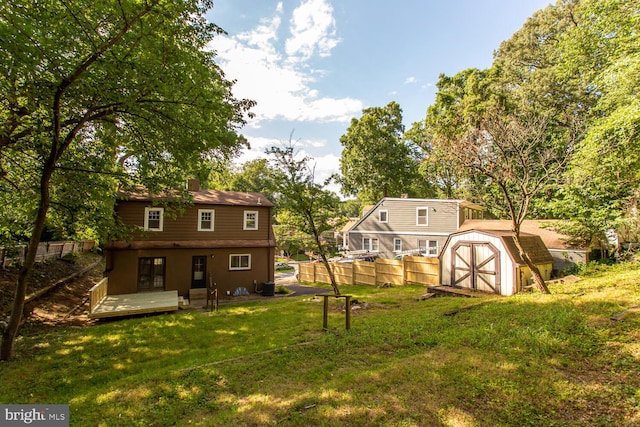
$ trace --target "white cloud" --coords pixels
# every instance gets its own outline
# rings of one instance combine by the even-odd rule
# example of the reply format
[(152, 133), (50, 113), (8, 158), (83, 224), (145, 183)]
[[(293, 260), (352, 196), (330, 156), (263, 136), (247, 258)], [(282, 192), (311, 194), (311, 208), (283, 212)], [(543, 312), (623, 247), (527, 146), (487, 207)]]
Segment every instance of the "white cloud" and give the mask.
[(293, 11), (290, 26), (291, 37), (286, 40), (285, 49), (287, 54), (293, 59), (305, 61), (309, 59), (315, 53), (322, 57), (330, 56), (330, 52), (339, 42), (336, 33), (335, 20), (333, 16), (333, 7), (324, 0), (305, 0)]
[(315, 56), (323, 57), (329, 55), (332, 48), (338, 44), (332, 7), (324, 0), (305, 0), (292, 12), (290, 22), (290, 36), (283, 45), (278, 36), (283, 19), (282, 3), (278, 4), (272, 16), (264, 19), (252, 30), (228, 37), (222, 36), (215, 38), (211, 46), (217, 53), (217, 59), (228, 79), (236, 79), (234, 95), (239, 98), (254, 99), (258, 104), (252, 110), (256, 117), (249, 122), (249, 126), (259, 127), (261, 121), (281, 119), (292, 121), (319, 122), (347, 122), (362, 111), (363, 105), (361, 101), (350, 97), (336, 98), (322, 95), (320, 91), (312, 86), (322, 74), (321, 70), (313, 69), (308, 62)]
[(409, 77), (404, 80), (404, 84), (412, 84), (417, 82), (417, 81), (416, 77), (412, 76)]
[[(321, 184), (333, 174), (339, 173), (340, 155), (328, 154), (318, 157), (311, 156), (308, 151), (309, 148), (316, 148), (323, 147), (327, 142), (323, 140), (299, 139), (298, 141), (295, 136), (293, 141), (297, 158), (301, 158), (304, 156), (310, 156), (309, 166), (314, 168), (314, 173), (315, 182)], [(274, 146), (281, 146), (289, 142), (275, 138), (255, 137), (247, 136), (251, 148), (244, 150), (239, 157), (235, 159), (235, 163), (239, 165), (252, 160), (269, 157), (265, 152), (266, 149)], [(339, 185), (333, 183), (327, 188), (339, 194)]]

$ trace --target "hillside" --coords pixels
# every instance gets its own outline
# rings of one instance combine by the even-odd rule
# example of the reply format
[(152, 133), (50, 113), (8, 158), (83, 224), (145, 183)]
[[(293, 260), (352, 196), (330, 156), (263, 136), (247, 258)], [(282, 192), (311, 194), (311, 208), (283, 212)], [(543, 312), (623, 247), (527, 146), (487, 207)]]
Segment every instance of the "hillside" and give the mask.
[[(88, 291), (102, 276), (103, 266), (101, 256), (91, 253), (67, 255), (65, 258), (36, 263), (34, 271), (29, 280), (27, 297), (65, 279), (71, 278), (40, 297), (27, 304), (25, 310), (27, 323), (35, 326), (39, 324), (50, 326), (59, 326), (72, 324), (77, 325), (85, 324), (90, 320), (86, 316), (87, 307), (82, 307), (88, 295)], [(0, 270), (0, 320), (10, 313), (14, 290), (19, 270), (16, 266)], [(72, 277), (95, 263), (99, 264), (87, 273), (77, 277)]]
[[(577, 283), (551, 285), (552, 295), (531, 294), (474, 299), (447, 297), (419, 300), (425, 289), (419, 286), (384, 288), (365, 286), (342, 286), (341, 291), (358, 299), (363, 309), (353, 311), (351, 331), (345, 332), (342, 300), (331, 300), (328, 332), (322, 332), (322, 299), (297, 297), (227, 304), (217, 313), (191, 311), (106, 322), (87, 328), (56, 328), (25, 336), (17, 342), (16, 360), (0, 363), (0, 402), (70, 404), (72, 425), (267, 425), (302, 426), (311, 425), (476, 426), (567, 426), (640, 425), (640, 313), (635, 309), (627, 310), (640, 304), (640, 263), (627, 263), (611, 267), (595, 266)], [(618, 321), (611, 317), (626, 312)]]

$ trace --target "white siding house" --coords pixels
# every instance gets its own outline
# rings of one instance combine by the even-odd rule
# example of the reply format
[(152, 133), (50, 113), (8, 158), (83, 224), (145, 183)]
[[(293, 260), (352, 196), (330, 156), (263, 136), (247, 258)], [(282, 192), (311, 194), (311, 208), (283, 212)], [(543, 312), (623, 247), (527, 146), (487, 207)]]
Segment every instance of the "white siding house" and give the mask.
[(376, 252), (383, 258), (392, 258), (399, 253), (418, 252), (424, 255), (436, 257), (450, 233), (456, 232), (466, 219), (476, 218), (482, 218), (483, 210), (481, 206), (462, 200), (427, 199), (407, 198), (384, 198), (375, 205), (366, 211), (360, 219), (352, 225), (348, 232), (348, 248), (352, 251), (363, 251)]

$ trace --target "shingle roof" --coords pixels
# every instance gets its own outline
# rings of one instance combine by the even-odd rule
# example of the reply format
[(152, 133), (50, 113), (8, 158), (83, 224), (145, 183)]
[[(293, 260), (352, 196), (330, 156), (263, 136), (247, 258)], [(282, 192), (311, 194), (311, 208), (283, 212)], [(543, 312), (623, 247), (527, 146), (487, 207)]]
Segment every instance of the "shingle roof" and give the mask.
[[(241, 192), (231, 191), (209, 190), (190, 191), (193, 198), (193, 204), (221, 205), (248, 206), (257, 206), (274, 207), (273, 203), (266, 198), (263, 194), (255, 192)], [(120, 196), (129, 201), (150, 201), (154, 199), (171, 198), (170, 196), (162, 196), (154, 197), (145, 192), (142, 191), (138, 192), (133, 192), (121, 193)]]
[[(559, 221), (555, 220), (524, 220), (521, 226), (521, 232), (540, 236), (540, 237), (548, 249), (580, 249), (575, 246), (568, 243), (569, 237), (554, 230), (553, 225)], [(467, 220), (460, 226), (459, 231), (474, 230), (485, 230), (506, 231), (510, 232), (511, 228), (511, 220)]]
[[(524, 249), (529, 255), (534, 264), (539, 264), (552, 263), (553, 259), (547, 247), (539, 236), (520, 232), (520, 239)], [(515, 242), (514, 237), (511, 231), (503, 230), (485, 230), (471, 229), (454, 233), (449, 237), (467, 233), (475, 232), (492, 236), (499, 238), (503, 243), (509, 255), (515, 263), (522, 265), (525, 264), (520, 254)]]

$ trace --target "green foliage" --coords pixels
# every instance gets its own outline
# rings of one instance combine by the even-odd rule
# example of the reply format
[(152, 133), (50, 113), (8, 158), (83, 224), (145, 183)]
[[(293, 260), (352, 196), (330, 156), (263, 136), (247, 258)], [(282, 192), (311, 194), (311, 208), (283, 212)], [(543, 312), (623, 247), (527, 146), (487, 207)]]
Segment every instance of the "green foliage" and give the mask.
[(573, 159), (558, 199), (552, 206), (557, 215), (571, 219), (586, 241), (595, 241), (607, 229), (617, 229), (622, 241), (637, 241), (640, 237), (640, 223), (637, 212), (637, 201), (640, 196), (640, 105), (637, 95), (640, 85), (640, 13), (633, 3), (611, 0), (582, 2), (578, 10), (579, 24), (566, 33), (563, 39), (563, 48), (566, 52), (566, 62), (559, 67), (567, 74), (580, 72), (587, 79), (585, 84), (597, 100), (593, 105), (587, 132)]
[(197, 175), (212, 157), (232, 155), (245, 141), (235, 132), (251, 102), (232, 98), (231, 87), (215, 63), (213, 53), (205, 50), (208, 42), (222, 30), (205, 20), (204, 13), (211, 5), (209, 1), (96, 2), (78, 1), (68, 4), (51, 2), (44, 6), (29, 1), (11, 0), (0, 5), (0, 95), (0, 202), (14, 208), (0, 217), (1, 234), (19, 238), (30, 231), (43, 186), (50, 187), (51, 207), (48, 220), (65, 236), (103, 233), (113, 222), (111, 214), (118, 183), (140, 182), (153, 190), (182, 187), (186, 177)]
[(391, 102), (384, 107), (373, 107), (364, 109), (360, 119), (353, 118), (347, 132), (339, 139), (343, 147), (340, 164), (342, 192), (347, 195), (355, 195), (365, 203), (376, 203), (380, 198), (389, 196), (398, 197), (412, 189), (414, 180), (418, 179), (417, 171), (419, 151), (416, 145), (402, 139), (404, 128), (402, 121), (402, 112), (397, 102)]
[[(360, 301), (361, 309), (352, 310), (352, 330), (344, 331), (344, 300), (330, 298), (329, 333), (322, 332), (322, 299), (291, 297), (221, 305), (219, 313), (190, 312), (126, 319), (83, 328), (49, 329), (17, 343), (18, 360), (0, 364), (0, 401), (21, 404), (36, 402), (70, 404), (73, 425), (122, 425), (154, 425), (441, 425), (561, 426), (633, 425), (637, 418), (640, 362), (637, 357), (637, 333), (640, 323), (637, 312), (616, 323), (609, 318), (637, 303), (639, 266), (636, 262), (588, 269), (583, 280), (571, 285), (555, 285), (553, 295), (524, 294), (507, 298), (475, 300), (447, 297), (419, 300), (425, 289), (420, 286), (377, 288), (370, 286), (347, 286), (344, 291)], [(447, 316), (447, 312), (485, 301), (482, 305)]]
[[(268, 148), (267, 153), (271, 155), (274, 167), (282, 173), (281, 178), (276, 185), (280, 198), (280, 207), (277, 220), (289, 230), (295, 230), (312, 237), (312, 248), (320, 257), (323, 262), (328, 265), (327, 259), (333, 249), (331, 244), (327, 239), (323, 238), (323, 234), (340, 228), (347, 218), (339, 217), (340, 201), (337, 195), (323, 188), (329, 183), (320, 184), (315, 182), (314, 167), (310, 165), (311, 159), (307, 156), (299, 156), (291, 140), (288, 145)], [(335, 293), (339, 295), (339, 290), (330, 272)]]

